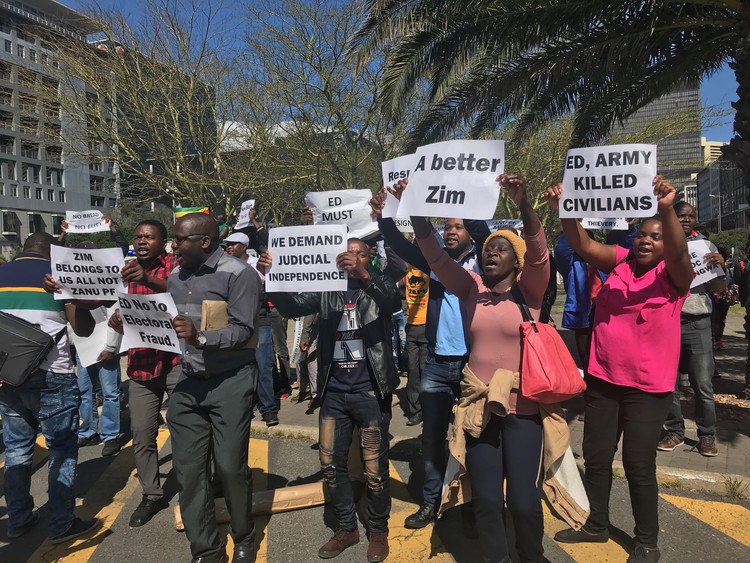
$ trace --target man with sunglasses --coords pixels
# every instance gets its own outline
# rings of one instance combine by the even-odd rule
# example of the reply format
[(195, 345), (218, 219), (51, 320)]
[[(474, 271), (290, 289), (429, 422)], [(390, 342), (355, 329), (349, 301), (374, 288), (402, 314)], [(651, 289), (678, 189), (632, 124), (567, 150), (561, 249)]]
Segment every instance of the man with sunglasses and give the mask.
[[(254, 321), (258, 307), (260, 284), (259, 277), (243, 262), (225, 253), (219, 245), (218, 225), (212, 216), (194, 213), (181, 218), (175, 223), (172, 247), (179, 266), (169, 276), (167, 289), (174, 299), (179, 314), (173, 319), (177, 336), (184, 341), (183, 372), (185, 376), (176, 386), (171, 398), (167, 417), (173, 445), (173, 463), (178, 481), (181, 512), (194, 563), (224, 563), (227, 559), (225, 547), (220, 538), (214, 516), (213, 496), (209, 491), (208, 459), (212, 450), (216, 469), (222, 481), (231, 521), (230, 531), (235, 545), (233, 562), (254, 561), (254, 524), (251, 515), (252, 486), (248, 458), (250, 422), (258, 374), (254, 349), (248, 346), (255, 328)], [(227, 325), (216, 329), (201, 330), (204, 311), (216, 311), (226, 309)]]

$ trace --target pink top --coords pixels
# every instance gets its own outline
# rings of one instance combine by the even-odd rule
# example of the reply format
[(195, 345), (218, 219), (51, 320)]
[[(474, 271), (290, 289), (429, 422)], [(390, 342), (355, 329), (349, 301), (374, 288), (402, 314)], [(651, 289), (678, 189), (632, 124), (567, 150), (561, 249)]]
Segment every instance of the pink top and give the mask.
[[(635, 276), (636, 260), (630, 259), (615, 267), (597, 295), (588, 373), (616, 385), (632, 387), (651, 393), (661, 393), (674, 391), (680, 353), (680, 313), (686, 296), (680, 296), (670, 279), (664, 261), (639, 278)], [(616, 246), (616, 259), (618, 263), (625, 259), (629, 251), (622, 247)]]
[[(500, 294), (494, 294), (485, 285), (481, 276), (464, 269), (447, 255), (434, 237), (418, 240), (419, 245), (431, 268), (446, 289), (462, 300), (467, 310), (471, 341), (469, 367), (483, 383), (489, 383), (498, 368), (519, 372), (521, 364), (521, 346), (520, 325), (523, 321), (519, 308), (512, 298), (510, 291)], [(527, 248), (524, 267), (518, 278), (518, 284), (534, 318), (538, 318), (544, 296), (549, 280), (549, 255), (544, 233), (542, 229), (535, 235), (525, 237)], [(513, 390), (510, 399), (510, 412), (521, 414), (538, 414), (537, 403), (525, 399)]]

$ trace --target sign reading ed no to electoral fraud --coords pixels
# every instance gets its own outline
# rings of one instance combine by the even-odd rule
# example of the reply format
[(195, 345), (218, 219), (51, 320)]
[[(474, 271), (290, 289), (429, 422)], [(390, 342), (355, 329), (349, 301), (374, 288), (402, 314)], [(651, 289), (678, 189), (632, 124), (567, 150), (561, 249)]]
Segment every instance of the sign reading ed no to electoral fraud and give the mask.
[(657, 209), (652, 182), (657, 173), (656, 152), (656, 145), (638, 144), (625, 144), (597, 147), (572, 149), (568, 151), (564, 162), (563, 189), (559, 210), (561, 218), (624, 218), (649, 217), (656, 214)]
[(500, 187), (495, 178), (505, 171), (504, 141), (495, 140), (489, 141), (457, 140), (431, 144), (418, 148), (414, 156), (414, 164), (409, 177), (409, 187), (403, 192), (396, 216), (403, 218), (414, 216), (439, 217), (459, 217), (469, 219), (492, 219), (500, 193)]

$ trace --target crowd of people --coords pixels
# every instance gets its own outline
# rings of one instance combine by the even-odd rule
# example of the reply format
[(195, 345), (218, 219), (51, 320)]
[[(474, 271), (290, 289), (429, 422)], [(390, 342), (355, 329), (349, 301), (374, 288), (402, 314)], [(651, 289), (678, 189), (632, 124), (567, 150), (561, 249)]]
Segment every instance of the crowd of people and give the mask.
[[(520, 214), (523, 229), (490, 230), (486, 222), (449, 217), (440, 236), (426, 217), (412, 217), (413, 241), (400, 232), (393, 219), (383, 217), (387, 189), (398, 199), (408, 187), (408, 179), (380, 191), (369, 201), (379, 232), (370, 239), (350, 238), (336, 265), (349, 274), (346, 291), (307, 293), (265, 292), (264, 272), (274, 264), (266, 229), (252, 208), (247, 228), (234, 230), (222, 217), (195, 213), (177, 219), (170, 238), (166, 225), (152, 219), (138, 223), (121, 275), (130, 295), (171, 294), (178, 312), (172, 323), (185, 348), (182, 355), (149, 348), (127, 349), (127, 407), (142, 500), (128, 522), (134, 528), (143, 526), (168, 505), (160, 480), (157, 436), (165, 401), (182, 518), (194, 563), (225, 562), (228, 558), (216, 524), (214, 498), (225, 497), (236, 563), (255, 560), (251, 473), (247, 463), (253, 410), (268, 427), (279, 423), (279, 405), (297, 389), (298, 400), (308, 400), (307, 414), (318, 412), (320, 468), (335, 522), (333, 536), (317, 551), (320, 558), (334, 558), (361, 540), (349, 465), (351, 448), (360, 454), (367, 498), (367, 561), (386, 560), (391, 502), (388, 455), (393, 396), (406, 375), (402, 406), (409, 426), (421, 425), (422, 493), (418, 510), (406, 518), (403, 526), (414, 529), (432, 525), (446, 510), (459, 506), (465, 535), (478, 539), (485, 562), (508, 562), (513, 550), (523, 562), (543, 561), (542, 495), (571, 527), (555, 534), (558, 542), (607, 542), (612, 463), (620, 439), (635, 525), (635, 546), (629, 562), (659, 561), (656, 450), (670, 451), (684, 442), (685, 428), (678, 395), (684, 373), (696, 396), (697, 453), (717, 456), (715, 411), (713, 399), (714, 349), (722, 339), (712, 334), (715, 297), (724, 289), (715, 281), (695, 287), (686, 242), (697, 237), (695, 208), (684, 202), (675, 203), (675, 189), (659, 175), (653, 180), (659, 213), (599, 242), (574, 219), (562, 219), (563, 234), (552, 253), (522, 176), (504, 173), (497, 180)], [(103, 443), (102, 456), (116, 455), (122, 446), (120, 348), (124, 324), (117, 303), (53, 299), (60, 288), (51, 272), (50, 247), (65, 242), (65, 230), (58, 240), (45, 233), (32, 233), (17, 258), (0, 269), (0, 309), (40, 325), (57, 342), (37, 371), (21, 386), (0, 385), (9, 538), (20, 538), (40, 520), (30, 493), (33, 443), (41, 430), (49, 450), (49, 540), (58, 544), (93, 531), (100, 523), (75, 517), (74, 485), (78, 448)], [(562, 474), (569, 437), (563, 406), (533, 401), (524, 395), (520, 327), (525, 306), (535, 320), (548, 321), (558, 271), (567, 294), (561, 326), (575, 332), (575, 346), (586, 385), (583, 452), (586, 471)], [(299, 357), (292, 371), (286, 332), (290, 320), (299, 319)], [(113, 245), (128, 253), (129, 243), (107, 217)], [(547, 203), (556, 211), (562, 192), (560, 184), (546, 191)], [(704, 259), (727, 269), (725, 259), (714, 247)], [(514, 550), (506, 534), (506, 507), (515, 532)], [(312, 212), (304, 209), (299, 223), (313, 224)]]

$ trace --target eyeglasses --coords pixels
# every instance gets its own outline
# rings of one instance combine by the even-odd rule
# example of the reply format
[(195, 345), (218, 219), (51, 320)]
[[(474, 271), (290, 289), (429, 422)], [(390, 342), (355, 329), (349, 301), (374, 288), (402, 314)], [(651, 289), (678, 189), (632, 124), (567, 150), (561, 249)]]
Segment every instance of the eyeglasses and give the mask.
[(210, 235), (202, 234), (192, 234), (188, 235), (184, 236), (186, 237), (181, 237), (173, 236), (172, 240), (175, 247), (178, 247), (184, 243), (184, 242), (192, 237), (207, 237)]

